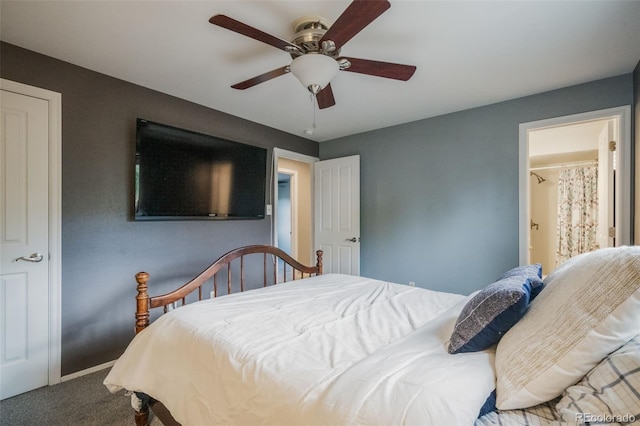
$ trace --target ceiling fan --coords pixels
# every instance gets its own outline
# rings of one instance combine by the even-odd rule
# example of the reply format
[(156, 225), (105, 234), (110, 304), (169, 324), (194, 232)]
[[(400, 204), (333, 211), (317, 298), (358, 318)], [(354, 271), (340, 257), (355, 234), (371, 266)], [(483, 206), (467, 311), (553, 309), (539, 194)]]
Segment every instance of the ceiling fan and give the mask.
[(233, 85), (232, 88), (243, 90), (288, 73), (294, 74), (316, 99), (320, 109), (328, 108), (336, 104), (330, 82), (340, 70), (405, 81), (409, 80), (416, 70), (414, 66), (340, 56), (340, 49), (351, 39), (390, 7), (388, 0), (354, 0), (331, 26), (324, 19), (317, 17), (302, 17), (293, 23), (295, 34), (294, 39), (290, 42), (278, 38), (222, 14), (214, 15), (208, 22), (270, 45), (289, 53), (294, 60), (289, 64)]

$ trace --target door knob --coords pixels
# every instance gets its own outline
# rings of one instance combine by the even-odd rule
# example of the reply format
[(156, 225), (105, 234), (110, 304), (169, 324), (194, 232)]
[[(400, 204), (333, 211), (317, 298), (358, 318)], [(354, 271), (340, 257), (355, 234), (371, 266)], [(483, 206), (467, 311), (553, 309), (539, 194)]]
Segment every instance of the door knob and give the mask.
[(27, 257), (21, 257), (14, 259), (14, 262), (22, 260), (23, 261), (32, 262), (36, 263), (37, 262), (41, 262), (43, 259), (43, 255), (40, 253), (34, 253)]
[(361, 239), (354, 237), (350, 238), (345, 239), (345, 241), (353, 242), (357, 242)]

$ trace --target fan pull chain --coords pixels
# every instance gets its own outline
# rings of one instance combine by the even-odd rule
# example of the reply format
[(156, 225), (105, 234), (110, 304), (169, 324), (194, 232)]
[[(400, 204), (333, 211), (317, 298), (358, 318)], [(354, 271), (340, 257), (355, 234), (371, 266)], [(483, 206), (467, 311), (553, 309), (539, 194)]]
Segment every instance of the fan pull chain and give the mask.
[(313, 118), (312, 129), (316, 130), (316, 96), (314, 93), (310, 93), (310, 100), (312, 103)]
[(315, 93), (312, 97), (313, 109), (313, 122), (312, 127), (315, 131), (316, 127), (316, 107), (317, 103), (316, 100), (316, 96)]

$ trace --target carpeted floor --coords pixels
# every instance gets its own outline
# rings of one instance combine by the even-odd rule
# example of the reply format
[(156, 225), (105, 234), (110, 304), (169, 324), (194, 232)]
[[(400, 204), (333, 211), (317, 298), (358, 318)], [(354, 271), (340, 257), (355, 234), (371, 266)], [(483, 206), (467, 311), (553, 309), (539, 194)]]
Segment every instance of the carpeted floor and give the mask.
[[(72, 426), (76, 425), (95, 426), (101, 425), (126, 426), (134, 425), (134, 412), (130, 405), (130, 398), (121, 393), (111, 394), (102, 383), (109, 370), (105, 369), (88, 375), (52, 386), (42, 388), (4, 400), (0, 402), (0, 426), (40, 425), (55, 426)], [(157, 418), (152, 418), (150, 425), (155, 426), (163, 426)]]

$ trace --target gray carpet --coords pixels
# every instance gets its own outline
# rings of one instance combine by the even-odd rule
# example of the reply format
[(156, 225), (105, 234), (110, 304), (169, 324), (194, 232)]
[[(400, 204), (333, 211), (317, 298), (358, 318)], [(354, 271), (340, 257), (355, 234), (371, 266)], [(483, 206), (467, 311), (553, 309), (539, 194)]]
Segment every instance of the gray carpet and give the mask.
[[(134, 425), (134, 412), (130, 405), (130, 398), (121, 393), (111, 394), (102, 383), (109, 370), (107, 369), (52, 386), (42, 388), (4, 400), (0, 402), (0, 426), (36, 425), (59, 426), (86, 425), (95, 426), (99, 425), (128, 426)], [(150, 425), (155, 426), (163, 426), (157, 418), (152, 418)]]

